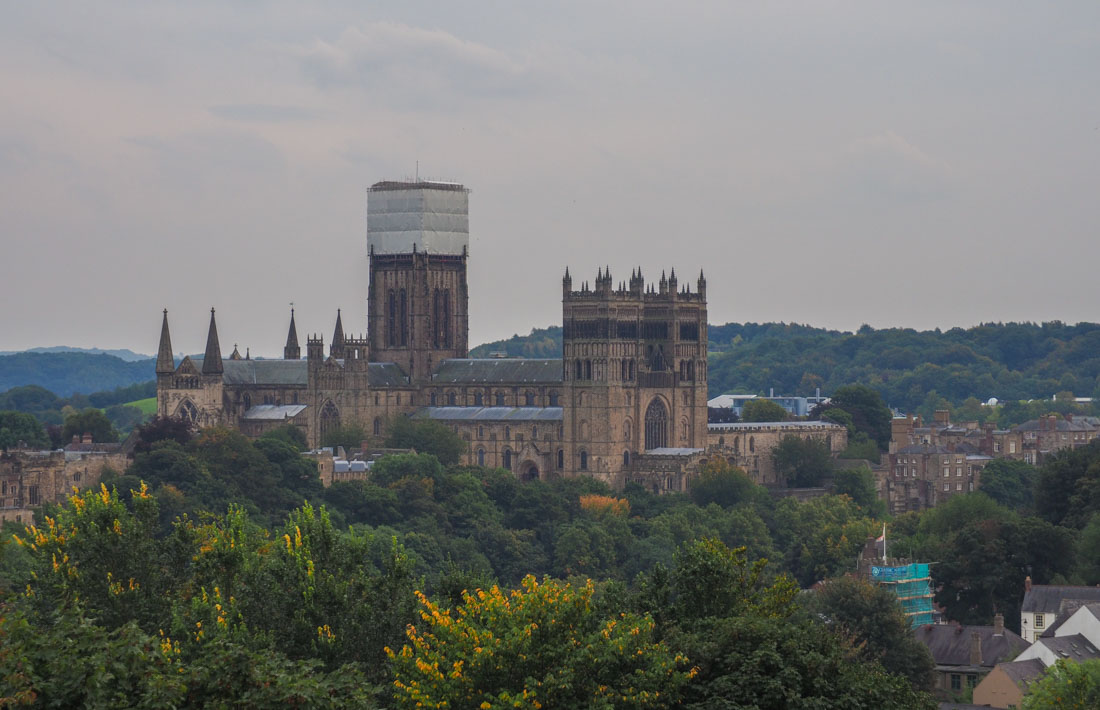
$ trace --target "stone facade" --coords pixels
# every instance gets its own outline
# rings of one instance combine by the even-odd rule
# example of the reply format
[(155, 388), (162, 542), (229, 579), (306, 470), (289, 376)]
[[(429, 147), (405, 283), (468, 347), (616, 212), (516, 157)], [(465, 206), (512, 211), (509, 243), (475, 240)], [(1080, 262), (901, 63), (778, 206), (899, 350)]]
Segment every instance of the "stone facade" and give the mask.
[(722, 454), (734, 465), (746, 471), (756, 483), (771, 487), (784, 487), (786, 482), (780, 480), (774, 464), (773, 451), (786, 436), (793, 436), (803, 439), (816, 439), (824, 442), (835, 456), (847, 447), (847, 428), (830, 422), (818, 421), (795, 421), (791, 422), (746, 423), (725, 423), (709, 425), (707, 443), (708, 451)]
[(104, 469), (110, 468), (118, 472), (123, 472), (129, 463), (126, 456), (118, 451), (118, 445), (77, 445), (69, 450), (45, 451), (13, 450), (0, 455), (0, 522), (9, 520), (28, 523), (33, 519), (33, 508), (43, 504), (63, 501), (76, 489), (97, 486)]

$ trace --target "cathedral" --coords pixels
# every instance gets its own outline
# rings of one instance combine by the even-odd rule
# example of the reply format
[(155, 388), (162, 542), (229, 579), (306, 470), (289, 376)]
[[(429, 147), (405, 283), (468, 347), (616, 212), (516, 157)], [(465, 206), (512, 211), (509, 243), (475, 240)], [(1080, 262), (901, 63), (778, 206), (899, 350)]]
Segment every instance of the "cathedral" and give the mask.
[(450, 427), (467, 441), (466, 464), (507, 468), (523, 479), (591, 475), (619, 488), (631, 480), (660, 491), (683, 490), (712, 439), (732, 432), (707, 432), (707, 284), (701, 271), (693, 289), (678, 283), (674, 270), (649, 286), (638, 269), (624, 282), (615, 283), (608, 268), (575, 289), (567, 268), (562, 283), (563, 359), (468, 358), (467, 260), (469, 256), (468, 191), (461, 183), (379, 181), (368, 190), (368, 318), (365, 338), (346, 334), (339, 311), (327, 354), (322, 337), (308, 337), (303, 360), (292, 309), (283, 359), (252, 359), (236, 351), (223, 359), (213, 308), (204, 356), (175, 363), (165, 311), (156, 365), (158, 414), (184, 418), (199, 426), (229, 426), (253, 437), (286, 424), (301, 428), (311, 446), (321, 445), (330, 430), (358, 423), (377, 446), (385, 436), (388, 421), (397, 416), (433, 419)]

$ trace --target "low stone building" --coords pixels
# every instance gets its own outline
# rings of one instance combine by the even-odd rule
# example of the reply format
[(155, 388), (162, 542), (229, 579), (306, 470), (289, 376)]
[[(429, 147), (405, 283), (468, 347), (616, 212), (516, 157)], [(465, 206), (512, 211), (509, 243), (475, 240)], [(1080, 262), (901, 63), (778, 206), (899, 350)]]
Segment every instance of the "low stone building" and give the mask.
[(794, 436), (803, 439), (815, 439), (823, 442), (834, 456), (847, 448), (847, 428), (831, 422), (821, 421), (787, 421), (759, 423), (744, 422), (730, 423), (712, 423), (708, 425), (707, 455), (720, 454), (726, 457), (731, 464), (745, 470), (757, 484), (773, 487), (784, 487), (786, 482), (780, 480), (774, 464), (773, 453), (785, 437)]
[(63, 501), (76, 489), (98, 486), (103, 471), (109, 468), (121, 473), (129, 463), (119, 444), (92, 444), (90, 437), (85, 437), (62, 449), (50, 451), (13, 450), (0, 454), (0, 522), (11, 521), (30, 523), (33, 519), (33, 509), (43, 504)]

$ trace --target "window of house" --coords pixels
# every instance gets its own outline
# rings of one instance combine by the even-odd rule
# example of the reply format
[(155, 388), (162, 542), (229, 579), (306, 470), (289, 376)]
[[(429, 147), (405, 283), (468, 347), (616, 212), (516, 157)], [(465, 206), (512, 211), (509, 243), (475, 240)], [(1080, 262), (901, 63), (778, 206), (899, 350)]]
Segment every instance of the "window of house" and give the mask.
[(447, 400), (448, 406), (456, 406), (456, 395), (453, 391), (447, 394)]
[[(430, 395), (430, 406), (437, 406), (437, 393), (433, 391)], [(377, 405), (377, 400), (376, 403)]]
[(630, 467), (630, 455), (629, 451), (624, 451), (623, 456), (623, 467)]
[(1034, 628), (1039, 629), (1044, 628), (1045, 623), (1045, 619), (1044, 614), (1038, 613), (1035, 615)]
[(949, 467), (944, 467), (943, 470), (943, 476), (945, 477), (949, 477), (950, 473), (950, 471)]
[(957, 484), (956, 482), (956, 490), (958, 491), (962, 491), (963, 487), (962, 482), (958, 482)]
[(33, 506), (37, 505), (41, 502), (40, 500), (39, 485), (32, 485), (27, 487), (27, 497), (28, 505)]
[(956, 469), (956, 475), (957, 477), (961, 477), (963, 473), (963, 469), (961, 466), (957, 466)]
[(534, 394), (528, 391), (525, 395), (525, 406), (529, 407), (534, 406)]
[(504, 432), (504, 436), (505, 440), (510, 440), (511, 438), (511, 434), (510, 427), (506, 425)]
[(962, 686), (960, 674), (951, 674), (950, 679), (951, 689), (956, 691), (961, 690)]
[(559, 406), (559, 396), (557, 392), (552, 391), (549, 395), (550, 406), (554, 407)]
[(943, 486), (943, 490), (945, 491), (949, 491), (950, 489), (950, 483), (944, 483)]

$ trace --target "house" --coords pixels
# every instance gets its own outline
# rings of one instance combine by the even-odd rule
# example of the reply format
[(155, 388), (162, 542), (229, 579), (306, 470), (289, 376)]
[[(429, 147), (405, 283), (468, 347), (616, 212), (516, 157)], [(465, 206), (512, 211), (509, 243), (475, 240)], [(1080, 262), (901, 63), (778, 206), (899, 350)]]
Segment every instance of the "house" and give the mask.
[(1033, 585), (1029, 575), (1024, 582), (1025, 593), (1021, 608), (1021, 636), (1029, 643), (1033, 643), (1048, 629), (1054, 626), (1059, 618), (1067, 616), (1084, 603), (1091, 602), (1100, 602), (1100, 587), (1061, 585)]
[(996, 614), (993, 626), (964, 626), (953, 624), (934, 624), (919, 626), (914, 631), (914, 637), (928, 648), (935, 662), (935, 690), (944, 697), (960, 693), (967, 687), (972, 688), (1000, 662), (1015, 658), (1027, 647), (1027, 643), (1016, 633), (1004, 627), (1003, 615)]
[(999, 664), (974, 688), (973, 701), (975, 705), (1002, 708), (1020, 707), (1029, 685), (1042, 676), (1046, 668), (1039, 659), (1026, 660)]

